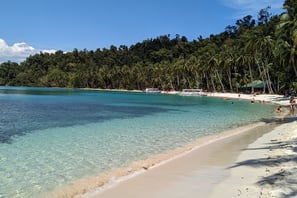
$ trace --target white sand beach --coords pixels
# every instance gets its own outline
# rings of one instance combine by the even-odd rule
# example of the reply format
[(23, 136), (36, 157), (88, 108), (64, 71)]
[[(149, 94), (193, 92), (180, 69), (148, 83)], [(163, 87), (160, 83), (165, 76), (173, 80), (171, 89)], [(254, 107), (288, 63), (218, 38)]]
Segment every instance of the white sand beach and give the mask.
[(251, 101), (254, 100), (255, 102), (264, 103), (271, 103), (287, 106), (289, 105), (289, 97), (286, 97), (282, 95), (272, 94), (261, 94), (259, 95), (249, 94), (225, 93), (213, 92), (215, 93), (207, 93), (207, 96), (212, 97), (219, 97), (225, 99), (232, 99), (247, 100)]
[[(295, 168), (297, 161), (297, 124), (294, 117), (290, 117), (287, 122), (275, 127), (277, 125), (270, 123), (259, 123), (252, 125), (242, 127), (222, 133), (216, 137), (205, 140), (201, 146), (195, 147), (173, 159), (168, 160), (159, 164), (146, 167), (136, 175), (122, 179), (117, 179), (102, 188), (91, 191), (81, 196), (91, 198), (108, 198), (125, 197), (134, 198), (138, 197), (149, 198), (168, 197), (172, 198), (193, 197), (229, 197), (292, 197), (297, 196), (297, 168)], [(285, 106), (289, 105), (288, 98), (277, 95), (259, 95), (255, 96), (247, 95), (241, 95), (240, 99), (249, 100), (256, 96), (256, 101), (275, 103)], [(211, 97), (231, 98), (236, 99), (240, 97), (236, 94), (218, 94), (211, 94)]]
[(297, 160), (297, 121), (284, 124), (275, 128), (274, 130), (260, 138), (253, 143), (249, 145), (247, 149), (244, 149), (234, 164), (227, 168), (231, 170), (230, 176), (214, 188), (210, 197), (216, 198), (217, 197), (224, 197), (228, 198), (233, 197), (259, 197), (263, 198), (282, 197), (297, 197), (297, 170), (296, 166)]

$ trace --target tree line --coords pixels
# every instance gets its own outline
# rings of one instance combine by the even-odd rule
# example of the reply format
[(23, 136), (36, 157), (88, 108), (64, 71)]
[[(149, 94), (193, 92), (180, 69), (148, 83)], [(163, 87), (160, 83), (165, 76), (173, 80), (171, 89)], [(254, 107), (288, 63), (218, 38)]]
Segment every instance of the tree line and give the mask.
[(235, 24), (227, 26), (222, 33), (204, 38), (200, 36), (195, 40), (189, 41), (185, 36), (175, 35), (163, 35), (134, 44), (129, 47), (124, 45), (117, 47), (112, 45), (109, 49), (104, 48), (90, 51), (86, 49), (80, 51), (76, 49), (70, 52), (57, 51), (53, 54), (41, 53), (30, 56), (24, 61), (19, 63), (9, 61), (0, 64), (0, 85), (86, 88), (119, 89), (135, 89), (142, 90), (148, 87), (157, 87), (163, 90), (180, 90), (186, 88), (201, 88), (211, 91), (226, 91), (237, 92), (239, 88), (247, 84), (252, 83), (250, 91), (254, 93), (253, 80), (263, 80), (264, 84), (263, 92), (270, 93), (282, 93), (291, 88), (297, 89), (297, 67), (296, 63), (297, 49), (297, 0), (284, 0), (284, 13), (272, 16), (268, 7), (260, 10), (256, 19), (249, 15), (237, 20)]

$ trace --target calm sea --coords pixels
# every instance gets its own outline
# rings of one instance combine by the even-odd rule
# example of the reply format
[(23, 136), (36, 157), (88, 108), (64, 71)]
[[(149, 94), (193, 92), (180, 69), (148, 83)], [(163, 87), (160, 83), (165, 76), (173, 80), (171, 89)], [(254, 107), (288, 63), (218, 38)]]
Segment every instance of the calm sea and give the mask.
[(243, 101), (203, 97), (185, 97), (174, 95), (117, 92), (89, 91), (69, 89), (6, 87), (0, 87), (0, 196), (9, 198), (18, 197), (41, 197), (48, 193), (64, 187), (78, 180), (110, 171), (115, 168), (128, 166), (133, 162), (146, 159), (154, 155), (177, 148), (194, 141), (201, 137), (217, 133), (232, 128), (271, 117), (273, 105), (253, 104)]

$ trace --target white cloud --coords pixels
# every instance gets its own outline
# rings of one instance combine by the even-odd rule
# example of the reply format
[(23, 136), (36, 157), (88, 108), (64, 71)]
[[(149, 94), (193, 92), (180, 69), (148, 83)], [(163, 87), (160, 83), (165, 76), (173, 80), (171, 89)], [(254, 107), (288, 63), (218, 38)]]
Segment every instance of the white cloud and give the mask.
[(41, 52), (46, 53), (52, 54), (56, 52), (58, 50), (54, 50), (53, 49), (49, 50), (41, 50)]
[(19, 62), (17, 63), (24, 61), (28, 56), (33, 55), (37, 53), (43, 52), (46, 53), (53, 53), (57, 50), (38, 50), (24, 42), (16, 43), (15, 43), (10, 46), (4, 40), (0, 38), (0, 63), (8, 61), (17, 62)]
[(281, 11), (284, 0), (221, 0), (224, 5), (233, 9), (237, 10), (237, 16), (234, 17), (236, 17), (240, 16), (241, 17), (248, 15), (252, 15), (254, 16), (258, 14), (259, 10), (260, 10), (267, 7), (268, 6), (272, 7), (271, 8), (270, 12), (273, 14), (279, 14)]

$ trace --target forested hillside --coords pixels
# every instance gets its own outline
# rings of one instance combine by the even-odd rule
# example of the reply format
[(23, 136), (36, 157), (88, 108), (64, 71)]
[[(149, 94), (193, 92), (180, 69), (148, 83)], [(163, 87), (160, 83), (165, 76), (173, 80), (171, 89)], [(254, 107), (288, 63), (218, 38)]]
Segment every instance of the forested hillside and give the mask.
[[(234, 25), (228, 25), (222, 33), (204, 38), (200, 36), (196, 40), (190, 41), (185, 36), (175, 35), (163, 35), (156, 38), (148, 39), (130, 46), (122, 45), (118, 47), (112, 46), (108, 49), (98, 49), (94, 51), (85, 49), (81, 51), (75, 49), (71, 52), (58, 51), (53, 54), (42, 53), (31, 56), (21, 63), (5, 62), (0, 65), (0, 85), (27, 86), (64, 87), (87, 88), (134, 89), (142, 90), (148, 87), (157, 87), (163, 90), (180, 90), (184, 88), (202, 88), (211, 91), (228, 91), (237, 92), (239, 87), (257, 80), (266, 82), (263, 90), (267, 93), (281, 93), (291, 88), (297, 89), (297, 0), (285, 0), (284, 5), (284, 14), (273, 16), (269, 13), (269, 7), (259, 11), (257, 20), (250, 15), (236, 21)], [(251, 92), (255, 91), (251, 86)]]

